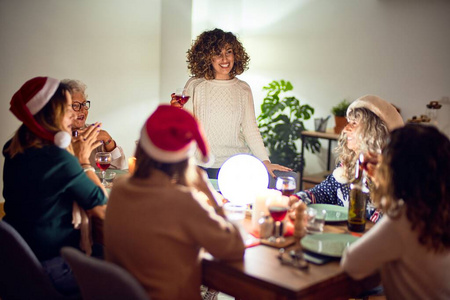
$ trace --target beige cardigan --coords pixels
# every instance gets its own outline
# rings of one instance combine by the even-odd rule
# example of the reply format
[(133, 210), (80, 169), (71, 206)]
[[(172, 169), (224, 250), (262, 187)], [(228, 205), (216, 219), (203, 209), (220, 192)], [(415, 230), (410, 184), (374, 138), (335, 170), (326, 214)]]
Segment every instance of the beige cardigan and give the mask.
[(128, 177), (119, 178), (114, 184), (108, 204), (105, 223), (105, 249), (106, 259), (120, 265), (126, 269), (139, 280), (153, 300), (162, 299), (200, 299), (201, 267), (199, 256), (203, 247), (218, 259), (237, 260), (242, 259), (244, 252), (244, 245), (238, 230), (230, 223), (215, 213), (213, 209), (201, 201), (194, 198), (190, 188), (171, 183), (169, 179), (164, 173), (158, 171), (149, 178), (144, 180), (132, 179)]

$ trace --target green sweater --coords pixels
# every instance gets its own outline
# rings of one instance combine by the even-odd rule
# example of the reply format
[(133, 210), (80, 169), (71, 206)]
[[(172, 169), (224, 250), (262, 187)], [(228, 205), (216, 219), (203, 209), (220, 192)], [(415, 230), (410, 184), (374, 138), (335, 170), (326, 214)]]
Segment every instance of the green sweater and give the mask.
[(64, 246), (79, 247), (80, 235), (79, 230), (75, 230), (72, 223), (72, 207), (75, 200), (85, 211), (95, 206), (105, 204), (107, 200), (101, 189), (97, 186), (86, 176), (77, 159), (66, 150), (53, 145), (49, 145), (42, 148), (31, 148), (11, 159), (4, 151), (9, 145), (10, 141), (4, 147), (3, 152), (5, 159), (3, 174), (4, 185), (3, 194), (5, 200), (4, 209), (6, 215), (4, 219), (16, 229), (30, 246), (39, 260), (43, 261), (59, 255), (60, 249)]

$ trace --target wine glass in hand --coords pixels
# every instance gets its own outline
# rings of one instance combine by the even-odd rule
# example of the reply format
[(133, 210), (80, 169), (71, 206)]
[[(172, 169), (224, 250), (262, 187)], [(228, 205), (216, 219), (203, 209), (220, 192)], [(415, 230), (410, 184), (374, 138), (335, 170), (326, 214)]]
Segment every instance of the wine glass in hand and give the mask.
[(296, 182), (294, 178), (289, 176), (281, 176), (276, 178), (276, 189), (280, 191), (281, 191), (282, 195), (285, 196), (290, 196), (295, 192), (296, 188)]
[(101, 170), (102, 178), (102, 184), (105, 186), (107, 186), (107, 182), (105, 178), (106, 171), (109, 167), (111, 164), (112, 156), (111, 158), (111, 153), (107, 152), (99, 152), (95, 154), (95, 159), (97, 167)]
[(277, 243), (281, 243), (285, 241), (284, 237), (282, 236), (281, 229), (281, 223), (285, 218), (289, 208), (289, 197), (283, 196), (279, 197), (269, 197), (266, 202), (266, 205), (272, 218), (274, 219), (275, 223), (275, 236), (269, 238), (269, 241)]
[(190, 97), (187, 92), (187, 90), (182, 88), (177, 88), (174, 97), (177, 102), (182, 106), (188, 101)]

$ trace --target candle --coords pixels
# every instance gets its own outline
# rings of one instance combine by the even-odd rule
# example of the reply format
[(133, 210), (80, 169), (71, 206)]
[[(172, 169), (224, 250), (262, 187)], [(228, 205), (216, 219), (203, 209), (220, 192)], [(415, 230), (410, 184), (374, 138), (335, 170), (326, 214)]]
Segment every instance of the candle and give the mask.
[(128, 167), (129, 167), (128, 169), (130, 174), (133, 174), (135, 170), (136, 158), (134, 157), (130, 157), (128, 160)]
[(259, 233), (259, 225), (258, 221), (261, 216), (264, 215), (269, 215), (269, 212), (266, 203), (268, 198), (280, 198), (281, 200), (282, 194), (280, 191), (272, 189), (266, 189), (262, 191), (258, 193), (257, 193), (255, 201), (253, 205), (252, 214), (252, 229), (258, 233)]

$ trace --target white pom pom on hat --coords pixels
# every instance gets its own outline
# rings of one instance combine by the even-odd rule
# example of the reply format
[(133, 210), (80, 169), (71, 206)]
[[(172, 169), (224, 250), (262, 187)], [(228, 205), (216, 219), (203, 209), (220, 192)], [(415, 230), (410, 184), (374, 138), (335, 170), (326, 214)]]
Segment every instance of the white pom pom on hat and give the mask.
[(29, 129), (35, 134), (41, 138), (52, 142), (61, 148), (65, 148), (69, 146), (71, 139), (70, 134), (67, 132), (61, 131), (55, 134), (45, 129), (35, 120), (34, 115), (36, 114), (47, 104), (58, 88), (60, 84), (59, 80), (49, 77), (36, 77), (25, 82), (22, 86), (13, 96), (10, 103), (10, 111)]
[(197, 146), (202, 154), (202, 161), (206, 163), (208, 159), (209, 150), (208, 145), (204, 137), (202, 128), (195, 118), (188, 112), (182, 109), (168, 105), (160, 105), (150, 117), (148, 118), (141, 131), (140, 141), (140, 145), (149, 156), (158, 161), (165, 163), (173, 163), (180, 162), (193, 156)]
[(350, 112), (356, 108), (366, 108), (376, 114), (380, 119), (384, 121), (387, 126), (389, 131), (391, 131), (404, 125), (403, 119), (394, 106), (390, 103), (384, 100), (377, 96), (373, 95), (366, 95), (357, 99), (351, 103), (347, 110), (347, 117), (349, 116)]

